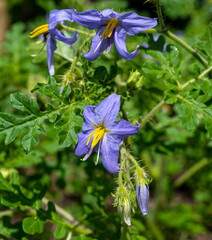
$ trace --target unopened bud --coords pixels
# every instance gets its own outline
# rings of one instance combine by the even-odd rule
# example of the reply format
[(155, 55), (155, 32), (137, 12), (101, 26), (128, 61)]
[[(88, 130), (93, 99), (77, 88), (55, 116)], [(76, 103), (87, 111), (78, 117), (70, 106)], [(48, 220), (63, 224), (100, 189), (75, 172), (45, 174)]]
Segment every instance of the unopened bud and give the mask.
[(123, 186), (118, 188), (116, 193), (115, 204), (113, 205), (117, 206), (118, 210), (119, 213), (122, 219), (127, 225), (131, 225), (131, 207), (130, 194), (126, 187)]
[(139, 71), (135, 70), (137, 71), (133, 71), (131, 72), (129, 77), (127, 81), (127, 85), (128, 87), (137, 88), (137, 89), (141, 87), (143, 84), (143, 76), (141, 76)]
[(136, 186), (136, 190), (138, 202), (143, 215), (147, 215), (147, 209), (149, 197), (149, 193), (148, 184), (147, 186), (144, 182), (139, 185), (137, 184)]
[(147, 208), (148, 204), (149, 196), (148, 181), (147, 176), (143, 168), (137, 168), (135, 173), (136, 189), (137, 199), (141, 210), (143, 215), (147, 215)]

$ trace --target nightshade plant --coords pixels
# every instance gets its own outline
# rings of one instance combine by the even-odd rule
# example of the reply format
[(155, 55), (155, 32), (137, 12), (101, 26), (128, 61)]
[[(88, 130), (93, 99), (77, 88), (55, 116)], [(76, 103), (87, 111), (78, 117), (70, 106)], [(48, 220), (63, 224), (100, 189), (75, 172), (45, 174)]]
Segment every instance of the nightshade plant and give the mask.
[[(0, 138), (5, 144), (1, 144), (0, 163), (0, 239), (50, 239), (133, 239), (196, 239), (201, 234), (207, 234), (211, 228), (211, 197), (212, 192), (209, 188), (211, 179), (212, 119), (211, 44), (212, 28), (208, 23), (211, 14), (207, 3), (191, 15), (187, 15), (186, 21), (193, 19), (184, 30), (183, 40), (166, 28), (177, 23), (169, 20), (181, 12), (170, 6), (167, 0), (151, 0), (152, 18), (142, 16), (133, 11), (121, 12), (117, 9), (128, 9), (124, 1), (117, 1), (117, 6), (112, 5), (112, 1), (104, 1), (107, 5), (104, 10), (90, 9), (93, 4), (84, 6), (78, 1), (74, 1), (76, 9), (51, 10), (49, 14), (48, 23), (40, 26), (30, 33), (32, 38), (42, 35), (47, 47), (47, 67), (45, 54), (39, 54), (32, 63), (29, 56), (35, 44), (32, 40), (28, 48), (30, 53), (26, 53), (27, 38), (22, 25), (16, 25), (8, 34), (8, 42), (0, 59), (2, 99), (0, 117)], [(161, 1), (168, 16), (166, 26), (162, 14)], [(64, 8), (65, 1), (61, 1), (57, 8)], [(10, 100), (12, 107), (8, 103), (7, 93), (11, 93)], [(11, 79), (15, 81), (12, 88), (9, 84)], [(95, 8), (100, 4), (95, 0)], [(102, 54), (106, 49), (109, 54)], [(18, 89), (23, 92), (14, 93)], [(95, 165), (99, 160), (101, 164)], [(152, 56), (147, 58), (143, 55)], [(48, 72), (50, 76), (46, 79)]]

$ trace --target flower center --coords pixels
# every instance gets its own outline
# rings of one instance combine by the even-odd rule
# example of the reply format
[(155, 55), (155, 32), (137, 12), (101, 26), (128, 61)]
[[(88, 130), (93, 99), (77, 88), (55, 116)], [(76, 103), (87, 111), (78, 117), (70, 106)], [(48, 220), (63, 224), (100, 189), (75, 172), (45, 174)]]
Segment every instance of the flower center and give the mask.
[(99, 38), (101, 39), (105, 38), (105, 39), (110, 37), (112, 35), (113, 31), (121, 22), (117, 21), (119, 20), (112, 17), (114, 16), (110, 16), (113, 18), (110, 20), (105, 20), (107, 21), (104, 21), (108, 23), (101, 37)]
[(33, 38), (34, 38), (42, 34), (47, 35), (49, 32), (48, 28), (49, 24), (46, 24), (42, 25), (36, 28), (31, 32), (30, 31), (30, 36), (28, 37)]
[(94, 136), (92, 141), (91, 148), (92, 150), (95, 147), (100, 140), (100, 139), (104, 137), (105, 133), (110, 132), (112, 131), (107, 130), (104, 125), (104, 121), (105, 121), (104, 119), (103, 122), (99, 125), (91, 124), (95, 127), (97, 128), (90, 134), (90, 135), (87, 141), (86, 145), (88, 145), (92, 137), (93, 136)]

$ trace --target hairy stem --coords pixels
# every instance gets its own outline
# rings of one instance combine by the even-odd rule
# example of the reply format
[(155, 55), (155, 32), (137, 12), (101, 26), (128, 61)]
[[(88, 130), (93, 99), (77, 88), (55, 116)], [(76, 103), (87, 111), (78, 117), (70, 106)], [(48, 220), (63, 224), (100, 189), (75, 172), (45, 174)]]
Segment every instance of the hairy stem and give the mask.
[[(204, 76), (212, 71), (212, 66), (210, 66), (210, 67), (201, 73), (197, 78), (198, 79), (200, 79)], [(192, 79), (190, 80), (183, 85), (182, 85), (180, 90), (183, 90), (184, 89), (192, 83), (196, 81), (196, 79)]]
[(162, 11), (161, 7), (160, 0), (156, 0), (156, 6), (158, 18), (160, 27), (163, 29), (167, 29), (165, 27), (164, 20), (162, 15)]
[(136, 167), (137, 168), (141, 169), (140, 168), (140, 167), (138, 163), (133, 156), (126, 152), (125, 154), (133, 163)]
[(165, 101), (163, 100), (161, 101), (147, 114), (142, 120), (140, 124), (140, 127), (143, 127), (150, 118), (164, 105), (165, 105)]

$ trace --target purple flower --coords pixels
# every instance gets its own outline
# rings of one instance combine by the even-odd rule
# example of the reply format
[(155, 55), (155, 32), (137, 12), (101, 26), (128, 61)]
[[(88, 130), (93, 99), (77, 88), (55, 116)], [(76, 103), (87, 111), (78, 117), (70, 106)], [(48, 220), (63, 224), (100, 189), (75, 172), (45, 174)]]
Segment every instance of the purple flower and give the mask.
[(109, 53), (111, 49), (113, 41), (120, 56), (128, 60), (131, 60), (136, 57), (139, 49), (139, 44), (135, 51), (130, 53), (127, 51), (125, 42), (126, 34), (131, 35), (135, 35), (142, 31), (144, 31), (157, 25), (157, 19), (155, 18), (153, 19), (137, 15), (135, 12), (129, 12), (122, 14), (117, 13), (110, 9), (106, 9), (101, 12), (101, 11), (93, 9), (78, 13), (76, 11), (73, 15), (74, 22), (75, 21), (91, 30), (93, 29), (97, 29), (97, 34), (93, 37), (90, 51), (86, 54), (84, 56), (87, 60), (92, 61), (96, 60), (103, 52), (107, 47), (107, 53)]
[(56, 43), (56, 39), (65, 43), (69, 45), (73, 44), (77, 39), (78, 37), (78, 33), (76, 32), (74, 36), (69, 38), (65, 36), (62, 32), (60, 32), (57, 28), (58, 23), (65, 21), (73, 22), (73, 20), (72, 15), (75, 10), (52, 10), (49, 15), (48, 24), (42, 25), (33, 30), (30, 34), (30, 38), (33, 38), (43, 34), (44, 38), (44, 41), (47, 42), (47, 60), (49, 72), (50, 75), (54, 75), (55, 72), (54, 67), (54, 59), (53, 61), (54, 52), (57, 48)]
[(141, 183), (139, 186), (137, 183), (136, 188), (136, 190), (138, 202), (143, 215), (147, 215), (147, 208), (149, 197), (149, 192), (148, 185), (144, 184), (146, 183)]
[(123, 140), (126, 136), (135, 135), (139, 130), (139, 123), (135, 126), (123, 119), (116, 121), (119, 112), (120, 106), (120, 96), (113, 93), (101, 102), (96, 106), (86, 106), (83, 113), (85, 121), (82, 128), (82, 132), (78, 134), (78, 143), (75, 150), (75, 155), (78, 156), (85, 154), (83, 161), (87, 160), (93, 151), (94, 150), (97, 154), (97, 158), (96, 165), (100, 154), (102, 160), (103, 165), (107, 171), (113, 174), (117, 173), (119, 169), (118, 159), (119, 155), (119, 145)]

